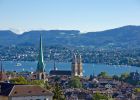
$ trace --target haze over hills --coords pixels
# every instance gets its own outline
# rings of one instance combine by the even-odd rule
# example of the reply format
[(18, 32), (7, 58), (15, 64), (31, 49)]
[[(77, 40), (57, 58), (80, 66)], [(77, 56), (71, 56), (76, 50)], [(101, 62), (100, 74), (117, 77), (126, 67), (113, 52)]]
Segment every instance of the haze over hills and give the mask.
[(42, 34), (43, 40), (45, 45), (56, 45), (75, 46), (86, 46), (101, 47), (105, 48), (114, 47), (131, 47), (135, 48), (140, 47), (140, 26), (136, 26), (128, 25), (130, 26), (125, 26), (113, 29), (97, 32), (88, 32), (83, 34), (82, 35), (80, 31), (76, 30), (47, 30), (49, 31), (43, 30), (37, 30), (26, 32), (20, 35), (18, 35), (15, 33), (9, 30), (4, 30), (6, 31), (1, 30), (0, 33), (0, 45), (5, 46), (13, 45), (17, 45), (28, 46), (26, 45), (32, 46), (36, 46), (38, 43), (40, 34)]

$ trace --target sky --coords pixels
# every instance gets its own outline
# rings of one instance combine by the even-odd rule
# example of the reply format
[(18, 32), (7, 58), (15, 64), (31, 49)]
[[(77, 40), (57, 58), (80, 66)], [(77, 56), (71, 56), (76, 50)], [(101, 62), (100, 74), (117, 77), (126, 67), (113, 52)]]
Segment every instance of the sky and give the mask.
[(127, 25), (140, 25), (140, 0), (0, 0), (0, 29), (9, 29), (18, 33), (22, 33), (23, 31), (34, 30), (48, 30), (57, 29), (62, 30), (60, 29), (67, 30), (79, 30), (82, 32), (96, 31), (100, 31), (108, 29), (110, 29)]

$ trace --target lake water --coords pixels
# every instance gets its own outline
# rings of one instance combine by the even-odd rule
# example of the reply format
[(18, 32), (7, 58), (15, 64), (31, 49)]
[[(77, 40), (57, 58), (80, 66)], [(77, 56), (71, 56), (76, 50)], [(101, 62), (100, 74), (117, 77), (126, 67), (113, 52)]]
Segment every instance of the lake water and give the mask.
[[(120, 75), (121, 73), (128, 72), (136, 71), (136, 70), (140, 72), (140, 67), (130, 66), (115, 66), (111, 65), (97, 64), (83, 64), (83, 72), (84, 76), (88, 76), (92, 74), (93, 72), (96, 76), (97, 75), (101, 72), (104, 71), (108, 73), (110, 75)], [(16, 66), (17, 62), (13, 61), (5, 61), (4, 63), (3, 61), (3, 66), (6, 71), (19, 71), (17, 72), (25, 70), (26, 71), (35, 71), (37, 66), (37, 62), (36, 61), (32, 62), (26, 61), (25, 63), (24, 61), (18, 62), (22, 64), (21, 66)], [(56, 64), (57, 69), (64, 70), (71, 70), (71, 63), (59, 63), (61, 62), (57, 63)], [(49, 73), (49, 71), (53, 69), (53, 62), (45, 62), (46, 68), (45, 68), (47, 73)]]

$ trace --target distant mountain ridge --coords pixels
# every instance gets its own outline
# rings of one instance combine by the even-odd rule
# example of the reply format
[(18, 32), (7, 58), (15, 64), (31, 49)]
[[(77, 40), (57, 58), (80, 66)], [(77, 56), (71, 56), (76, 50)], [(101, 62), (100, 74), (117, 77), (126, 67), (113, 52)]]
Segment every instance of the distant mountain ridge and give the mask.
[(91, 46), (107, 48), (112, 47), (140, 47), (140, 26), (136, 26), (130, 25), (129, 26), (125, 26), (113, 29), (103, 31), (95, 32), (89, 32), (82, 34), (81, 33), (79, 30), (43, 30), (35, 30), (27, 32), (22, 33), (24, 34), (18, 35), (13, 32), (9, 30), (4, 30), (6, 31), (0, 30), (0, 45), (4, 46), (15, 45), (20, 45), (24, 46), (28, 45), (35, 46), (38, 44), (40, 34), (42, 34), (44, 45), (59, 45), (78, 46)]

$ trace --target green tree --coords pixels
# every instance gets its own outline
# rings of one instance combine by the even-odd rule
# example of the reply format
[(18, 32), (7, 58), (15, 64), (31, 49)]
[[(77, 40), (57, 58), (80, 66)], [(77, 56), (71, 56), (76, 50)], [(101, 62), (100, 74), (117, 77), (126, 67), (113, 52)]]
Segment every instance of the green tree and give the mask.
[(29, 84), (29, 82), (23, 77), (16, 77), (18, 78), (14, 78), (10, 80), (11, 83), (16, 84)]
[(140, 88), (135, 88), (134, 91), (136, 92), (140, 92)]
[(119, 76), (115, 75), (114, 74), (112, 78), (115, 80), (119, 80)]
[(29, 84), (34, 85), (38, 85), (44, 88), (45, 86), (44, 80), (33, 80), (29, 82)]
[(16, 73), (13, 71), (6, 71), (7, 76), (8, 75), (12, 75), (13, 77)]
[(38, 85), (44, 88), (49, 89), (50, 89), (50, 87), (48, 83), (49, 82), (45, 82), (44, 84), (44, 80), (35, 80), (29, 81), (27, 80), (23, 77), (16, 77), (18, 78), (14, 78), (10, 80), (11, 83), (16, 84), (27, 84), (34, 85)]
[(105, 95), (99, 93), (95, 93), (94, 95), (93, 93), (93, 100), (108, 100), (108, 97)]
[(108, 77), (108, 76), (107, 72), (102, 72), (97, 76), (102, 77)]
[(90, 75), (89, 81), (92, 81), (93, 77), (94, 79), (93, 75)]
[(48, 89), (49, 91), (51, 88), (51, 87), (47, 81), (44, 83), (44, 88)]
[(29, 82), (29, 84), (34, 85), (38, 85), (46, 89), (50, 90), (51, 88), (48, 82), (46, 80), (44, 83), (44, 80), (33, 80)]
[(72, 78), (69, 82), (70, 87), (75, 88), (82, 88), (82, 84), (79, 77), (72, 77)]
[(122, 73), (120, 77), (121, 82), (122, 81), (126, 81), (129, 76), (129, 73)]
[(57, 82), (55, 84), (55, 89), (54, 87), (53, 94), (54, 92), (53, 100), (65, 100), (65, 98), (61, 89), (61, 88)]

